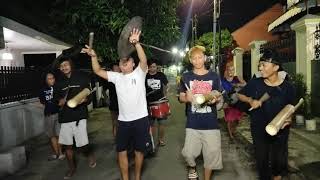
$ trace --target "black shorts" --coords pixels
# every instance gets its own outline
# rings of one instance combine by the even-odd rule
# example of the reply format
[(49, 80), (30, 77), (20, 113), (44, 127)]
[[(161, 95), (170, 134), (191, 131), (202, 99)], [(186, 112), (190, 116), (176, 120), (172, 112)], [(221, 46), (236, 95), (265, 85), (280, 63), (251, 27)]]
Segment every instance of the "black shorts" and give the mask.
[(143, 118), (135, 120), (130, 122), (118, 121), (118, 128), (116, 138), (116, 146), (117, 152), (120, 152), (128, 150), (130, 144), (132, 144), (135, 150), (140, 152), (145, 153), (149, 145), (150, 147), (149, 138), (150, 134), (149, 132), (150, 126), (149, 122), (148, 117), (143, 117)]

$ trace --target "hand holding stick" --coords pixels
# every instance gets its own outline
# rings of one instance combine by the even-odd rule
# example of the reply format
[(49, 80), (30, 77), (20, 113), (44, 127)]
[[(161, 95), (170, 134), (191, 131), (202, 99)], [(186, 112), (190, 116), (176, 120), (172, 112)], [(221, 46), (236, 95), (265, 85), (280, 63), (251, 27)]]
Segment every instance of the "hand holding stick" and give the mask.
[(92, 49), (93, 47), (94, 33), (95, 32), (90, 32), (89, 37), (89, 49)]
[[(267, 92), (265, 93), (264, 93), (262, 97), (258, 100), (261, 104), (260, 106), (261, 106), (263, 102), (267, 101), (270, 97), (270, 96)], [(252, 111), (252, 110), (257, 108), (254, 107), (252, 107), (248, 110), (251, 111)]]
[(88, 88), (85, 88), (74, 97), (67, 102), (67, 104), (70, 108), (74, 108), (79, 104), (83, 103), (85, 99), (91, 92)]
[(185, 86), (187, 90), (186, 93), (186, 97), (187, 101), (192, 102), (193, 100), (193, 95), (190, 89), (186, 83), (184, 83)]

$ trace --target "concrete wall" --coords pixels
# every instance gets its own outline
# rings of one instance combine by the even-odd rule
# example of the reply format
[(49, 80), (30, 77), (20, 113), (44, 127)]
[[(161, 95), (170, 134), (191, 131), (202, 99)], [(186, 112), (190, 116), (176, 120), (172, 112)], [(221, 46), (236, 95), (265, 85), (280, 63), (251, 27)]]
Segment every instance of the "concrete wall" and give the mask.
[(30, 99), (22, 101), (9, 103), (0, 105), (0, 151), (5, 150), (20, 144), (26, 140), (30, 138), (34, 137), (44, 132), (44, 121), (43, 108), (38, 99), (34, 98), (35, 99)]
[(13, 55), (13, 60), (3, 60), (2, 58), (2, 54), (7, 51), (5, 49), (1, 49), (3, 50), (0, 50), (0, 66), (13, 66), (24, 67), (24, 60), (22, 52), (19, 50), (10, 50), (10, 51)]

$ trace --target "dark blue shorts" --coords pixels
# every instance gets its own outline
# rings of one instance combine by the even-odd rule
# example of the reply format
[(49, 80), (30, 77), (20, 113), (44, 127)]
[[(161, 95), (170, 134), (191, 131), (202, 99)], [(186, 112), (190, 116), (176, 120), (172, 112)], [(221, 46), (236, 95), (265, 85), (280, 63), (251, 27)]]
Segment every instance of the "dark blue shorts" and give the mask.
[(144, 153), (146, 152), (146, 150), (150, 144), (149, 140), (150, 136), (149, 130), (150, 128), (148, 117), (143, 117), (145, 118), (138, 119), (130, 122), (118, 121), (118, 128), (116, 138), (116, 146), (117, 152), (120, 152), (125, 151), (129, 149), (129, 145), (133, 145), (134, 150)]

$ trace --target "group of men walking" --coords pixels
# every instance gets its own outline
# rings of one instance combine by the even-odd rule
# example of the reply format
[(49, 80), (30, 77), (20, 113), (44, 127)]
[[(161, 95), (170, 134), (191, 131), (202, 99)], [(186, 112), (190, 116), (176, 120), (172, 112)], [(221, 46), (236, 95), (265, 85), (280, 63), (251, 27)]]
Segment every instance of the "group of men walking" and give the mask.
[[(94, 73), (114, 85), (118, 104), (117, 109), (113, 109), (113, 134), (115, 138), (117, 155), (122, 179), (129, 180), (129, 169), (128, 150), (133, 147), (134, 151), (135, 173), (135, 180), (140, 180), (144, 157), (149, 145), (150, 126), (154, 127), (157, 120), (159, 127), (158, 145), (165, 146), (164, 127), (167, 116), (160, 117), (154, 116), (150, 117), (150, 104), (159, 103), (166, 96), (168, 80), (162, 73), (157, 72), (156, 63), (152, 62), (148, 63), (143, 48), (139, 42), (141, 31), (134, 28), (129, 38), (129, 42), (135, 47), (139, 60), (137, 65), (132, 57), (127, 57), (119, 59), (119, 70), (107, 71), (101, 68), (98, 62), (97, 55), (93, 49), (87, 46), (81, 50), (91, 56), (91, 62)], [(213, 170), (222, 169), (221, 136), (218, 123), (216, 104), (223, 101), (223, 88), (220, 78), (216, 73), (206, 69), (205, 64), (205, 48), (201, 46), (195, 46), (189, 50), (189, 59), (193, 69), (183, 74), (180, 81), (179, 94), (179, 101), (186, 104), (186, 132), (184, 146), (181, 152), (188, 166), (187, 179), (199, 179), (195, 160), (202, 152), (204, 164), (204, 180), (211, 180)], [(278, 77), (278, 72), (281, 68), (280, 59), (274, 52), (268, 52), (261, 58), (259, 70), (261, 71), (262, 77), (248, 82), (238, 94), (239, 100), (244, 102), (251, 106), (253, 110), (249, 114), (251, 118), (251, 127), (259, 176), (261, 180), (279, 179), (287, 173), (286, 162), (288, 147), (287, 143), (289, 130), (288, 126), (284, 126), (276, 136), (272, 137), (265, 132), (264, 128), (286, 104), (293, 104), (294, 94), (293, 88), (289, 82)], [(69, 58), (60, 59), (60, 70), (64, 76), (53, 88), (50, 82), (51, 74), (46, 76), (48, 87), (42, 92), (46, 92), (45, 99), (41, 101), (46, 105), (45, 115), (47, 120), (54, 119), (48, 127), (56, 127), (57, 118), (61, 126), (60, 134), (48, 132), (56, 158), (64, 158), (59, 144), (64, 144), (69, 167), (64, 179), (69, 179), (74, 175), (76, 168), (72, 146), (74, 137), (76, 146), (81, 148), (88, 157), (90, 167), (96, 167), (96, 161), (89, 144), (86, 125), (88, 116), (87, 105), (91, 100), (89, 96), (81, 101), (76, 108), (67, 107), (66, 102), (85, 88), (89, 88), (89, 81), (88, 77), (74, 70), (72, 62)], [(197, 95), (209, 94), (214, 90), (220, 93), (201, 106), (197, 106), (194, 102)], [(259, 99), (264, 92), (268, 92), (271, 96), (270, 100), (262, 103)]]

